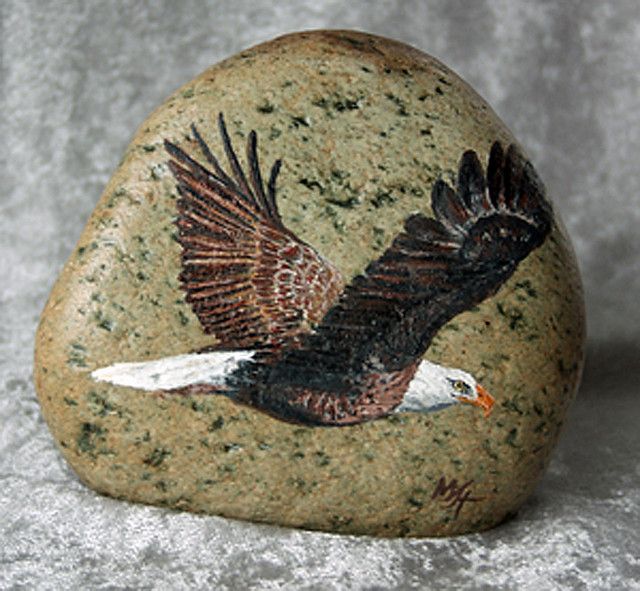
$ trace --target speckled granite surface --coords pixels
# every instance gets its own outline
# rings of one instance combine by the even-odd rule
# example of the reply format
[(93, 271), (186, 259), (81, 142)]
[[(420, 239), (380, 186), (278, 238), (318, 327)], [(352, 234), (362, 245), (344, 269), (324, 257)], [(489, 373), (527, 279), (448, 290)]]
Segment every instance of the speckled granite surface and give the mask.
[[(6, 143), (0, 199), (1, 308), (3, 332), (0, 336), (0, 479), (1, 588), (331, 588), (554, 588), (639, 589), (640, 497), (638, 414), (640, 290), (636, 160), (638, 149), (638, 78), (634, 58), (639, 49), (637, 5), (633, 2), (593, 2), (574, 6), (519, 2), (469, 3), (375, 3), (377, 10), (347, 2), (279, 3), (277, 8), (240, 2), (223, 14), (219, 4), (184, 3), (177, 10), (164, 3), (141, 9), (55, 2), (45, 9), (32, 3), (9, 2), (2, 5), (2, 135)], [(99, 497), (79, 484), (58, 454), (39, 413), (30, 376), (33, 333), (44, 299), (135, 126), (155, 104), (206, 66), (243, 47), (288, 30), (320, 26), (362, 28), (410, 42), (440, 57), (475, 85), (529, 149), (575, 240), (587, 290), (591, 340), (585, 383), (547, 477), (516, 519), (486, 534), (450, 540), (392, 541), (296, 532), (128, 505)]]

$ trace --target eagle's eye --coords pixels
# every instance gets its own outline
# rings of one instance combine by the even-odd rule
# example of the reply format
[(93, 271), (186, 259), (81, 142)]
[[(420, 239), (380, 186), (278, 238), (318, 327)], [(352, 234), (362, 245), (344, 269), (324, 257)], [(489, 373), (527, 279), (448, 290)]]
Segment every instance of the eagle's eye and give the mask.
[(470, 387), (467, 383), (462, 380), (457, 379), (459, 380), (454, 380), (452, 381), (452, 385), (456, 393), (463, 394), (468, 394), (470, 391)]

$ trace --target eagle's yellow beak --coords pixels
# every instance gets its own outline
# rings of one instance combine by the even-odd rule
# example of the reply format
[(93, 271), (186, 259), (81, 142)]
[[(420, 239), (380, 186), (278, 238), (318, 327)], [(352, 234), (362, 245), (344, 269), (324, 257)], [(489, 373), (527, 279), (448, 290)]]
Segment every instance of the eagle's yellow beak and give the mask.
[(460, 397), (460, 401), (469, 403), (473, 405), (481, 407), (484, 411), (484, 418), (488, 417), (491, 413), (495, 400), (488, 391), (480, 385), (476, 386), (477, 393), (477, 397), (472, 399), (464, 397)]

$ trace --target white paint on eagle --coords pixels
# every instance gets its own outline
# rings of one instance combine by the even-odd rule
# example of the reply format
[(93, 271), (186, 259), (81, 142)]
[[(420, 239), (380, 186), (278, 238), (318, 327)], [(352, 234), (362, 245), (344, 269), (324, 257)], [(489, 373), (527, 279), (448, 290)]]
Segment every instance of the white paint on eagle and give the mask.
[[(178, 389), (196, 384), (207, 384), (217, 386), (225, 386), (227, 377), (236, 370), (241, 362), (252, 360), (256, 351), (241, 350), (228, 352), (222, 351), (178, 355), (150, 361), (119, 363), (93, 371), (91, 375), (95, 380), (121, 386), (129, 387), (150, 391)], [(470, 386), (475, 395), (476, 380), (470, 374), (458, 369), (446, 367), (423, 360), (409, 385), (402, 402), (393, 412), (427, 412), (434, 411), (457, 402), (451, 383), (456, 380), (462, 380)]]
[(223, 386), (228, 375), (237, 369), (241, 362), (251, 360), (256, 351), (241, 351), (222, 351), (178, 355), (150, 361), (140, 362), (119, 363), (93, 371), (91, 375), (97, 381), (107, 382), (117, 385), (153, 391), (181, 388), (195, 384), (207, 384)]
[(430, 412), (458, 402), (456, 394), (453, 388), (453, 383), (459, 379), (469, 386), (472, 398), (477, 396), (476, 390), (477, 382), (472, 375), (460, 369), (447, 367), (423, 360), (420, 364), (404, 395), (402, 403), (393, 412)]

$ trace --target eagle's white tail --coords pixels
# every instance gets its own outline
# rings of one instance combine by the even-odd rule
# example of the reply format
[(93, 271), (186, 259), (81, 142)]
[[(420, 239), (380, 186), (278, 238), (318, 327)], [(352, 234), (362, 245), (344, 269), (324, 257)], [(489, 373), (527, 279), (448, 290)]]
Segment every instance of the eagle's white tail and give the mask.
[(169, 390), (181, 388), (196, 384), (208, 384), (216, 386), (224, 386), (228, 375), (237, 369), (240, 362), (252, 359), (255, 351), (217, 351), (208, 353), (185, 354), (144, 362), (119, 363), (93, 371), (91, 375), (95, 380), (145, 390)]

